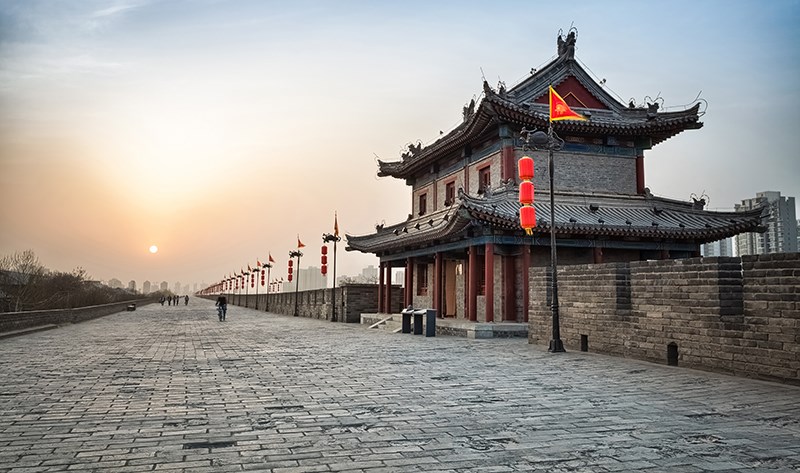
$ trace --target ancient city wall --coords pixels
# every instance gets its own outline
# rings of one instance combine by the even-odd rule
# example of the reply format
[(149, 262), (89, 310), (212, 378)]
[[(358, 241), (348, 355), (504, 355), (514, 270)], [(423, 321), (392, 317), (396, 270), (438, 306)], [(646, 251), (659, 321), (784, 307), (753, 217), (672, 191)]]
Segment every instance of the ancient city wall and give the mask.
[[(597, 352), (726, 373), (800, 384), (800, 253), (737, 257), (723, 257), (567, 266), (558, 268), (561, 337), (567, 349)], [(552, 325), (550, 268), (530, 268), (530, 287), (529, 342), (548, 345), (551, 336)]]
[(7, 332), (48, 325), (59, 325), (69, 323), (76, 323), (97, 318), (119, 312), (125, 311), (129, 304), (136, 304), (140, 306), (154, 301), (150, 299), (138, 299), (134, 300), (79, 308), (0, 313), (0, 332)]
[[(337, 322), (359, 323), (361, 313), (372, 313), (377, 312), (378, 285), (373, 284), (350, 284), (335, 288)], [(294, 315), (295, 293), (291, 292), (254, 295), (227, 295), (229, 304), (241, 306), (286, 315)], [(326, 320), (332, 320), (332, 302), (334, 289), (329, 288), (297, 292), (297, 300), (298, 316)], [(393, 289), (394, 294), (402, 294), (396, 285)], [(216, 296), (207, 298), (214, 300)], [(402, 297), (395, 297), (394, 299), (402, 299)]]

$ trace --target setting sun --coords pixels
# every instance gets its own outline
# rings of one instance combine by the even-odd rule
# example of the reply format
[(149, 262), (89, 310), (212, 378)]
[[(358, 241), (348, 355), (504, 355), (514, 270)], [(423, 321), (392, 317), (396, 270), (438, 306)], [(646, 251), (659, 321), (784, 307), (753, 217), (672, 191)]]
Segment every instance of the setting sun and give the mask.
[(150, 253), (154, 253), (153, 254), (157, 253), (158, 249), (159, 248), (155, 245), (151, 245), (149, 249)]

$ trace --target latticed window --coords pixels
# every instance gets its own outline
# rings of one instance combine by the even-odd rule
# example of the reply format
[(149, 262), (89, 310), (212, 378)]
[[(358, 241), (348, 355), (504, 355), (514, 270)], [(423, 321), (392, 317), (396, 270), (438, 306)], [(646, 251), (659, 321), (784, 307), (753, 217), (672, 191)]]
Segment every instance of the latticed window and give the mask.
[(417, 295), (424, 296), (428, 295), (428, 269), (427, 264), (418, 264), (416, 273), (417, 277)]
[(491, 172), (490, 165), (478, 170), (479, 176), (479, 186), (478, 193), (482, 194), (485, 192), (486, 188), (490, 187), (491, 181)]
[(445, 189), (445, 206), (449, 206), (453, 204), (455, 200), (455, 181), (446, 184)]
[(427, 210), (427, 194), (421, 194), (419, 197), (419, 215), (421, 216), (426, 214)]

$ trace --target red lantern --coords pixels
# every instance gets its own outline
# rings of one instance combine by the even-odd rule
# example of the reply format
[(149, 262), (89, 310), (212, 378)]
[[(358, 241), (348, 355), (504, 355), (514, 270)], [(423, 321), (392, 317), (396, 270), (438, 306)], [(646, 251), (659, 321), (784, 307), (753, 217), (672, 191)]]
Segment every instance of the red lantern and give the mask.
[(524, 155), (518, 162), (519, 177), (522, 181), (519, 187), (519, 202), (523, 205), (520, 209), (520, 225), (525, 231), (527, 235), (532, 235), (532, 230), (536, 225), (536, 216), (535, 209), (532, 205), (534, 201), (534, 186), (532, 181), (534, 174), (534, 162), (532, 158)]
[(288, 281), (291, 282), (292, 282), (292, 280), (293, 278), (291, 273), (289, 273), (287, 277)]
[(532, 181), (522, 181), (519, 186), (519, 202), (524, 205), (529, 205), (533, 203), (534, 199), (534, 187)]
[(294, 268), (290, 267), (288, 269), (288, 273), (290, 276), (293, 272), (293, 269)]
[(293, 260), (289, 259), (291, 260), (288, 260), (288, 266), (291, 267), (293, 266)]
[(527, 205), (520, 208), (520, 222), (522, 227), (528, 235), (532, 234), (532, 230), (536, 225), (536, 212), (534, 206)]
[(326, 245), (323, 245), (321, 248), (321, 253), (322, 255), (326, 255), (328, 253), (328, 249)]
[(261, 286), (264, 287), (265, 285), (265, 275), (263, 271), (261, 274)]
[(327, 273), (327, 266), (326, 264), (322, 264), (321, 269), (321, 273), (322, 275), (326, 275)]
[(328, 264), (327, 263), (327, 255), (324, 255), (324, 253), (321, 257), (321, 263), (324, 265)]
[(518, 162), (519, 174), (520, 179), (524, 181), (528, 180), (532, 180), (534, 176), (534, 161), (531, 157), (527, 156), (523, 156)]

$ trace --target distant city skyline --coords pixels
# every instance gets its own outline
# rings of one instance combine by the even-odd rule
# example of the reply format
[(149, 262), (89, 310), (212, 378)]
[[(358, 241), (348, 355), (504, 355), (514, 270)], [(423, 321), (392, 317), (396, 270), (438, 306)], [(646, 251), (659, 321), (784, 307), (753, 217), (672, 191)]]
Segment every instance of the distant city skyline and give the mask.
[[(93, 280), (152, 281), (181, 281), (214, 282), (271, 254), (276, 262), (272, 278), (286, 277), (286, 260), (298, 237), (307, 245), (301, 268), (318, 264), (322, 233), (332, 231), (336, 211), (341, 234), (368, 235), (379, 224), (403, 221), (411, 210), (410, 188), (400, 180), (376, 177), (376, 160), (396, 161), (408, 143), (429, 144), (461, 123), (463, 107), (473, 99), (480, 102), (484, 78), (491, 86), (516, 84), (555, 55), (557, 32), (577, 27), (576, 57), (620, 103), (658, 101), (668, 110), (677, 110), (699, 98), (707, 102), (703, 129), (689, 131), (644, 153), (645, 182), (654, 194), (687, 201), (692, 194), (710, 196), (710, 209), (727, 209), (765, 189), (800, 196), (800, 167), (793, 138), (800, 126), (800, 85), (800, 4), (796, 1), (575, 2), (567, 4), (511, 1), (482, 2), (258, 2), (161, 2), (138, 0), (61, 2), (11, 0), (0, 7), (0, 196), (0, 255), (32, 249), (49, 268), (68, 271), (81, 266)], [(345, 239), (338, 244), (337, 275), (357, 275), (361, 268), (378, 262), (373, 255), (345, 251)]]

